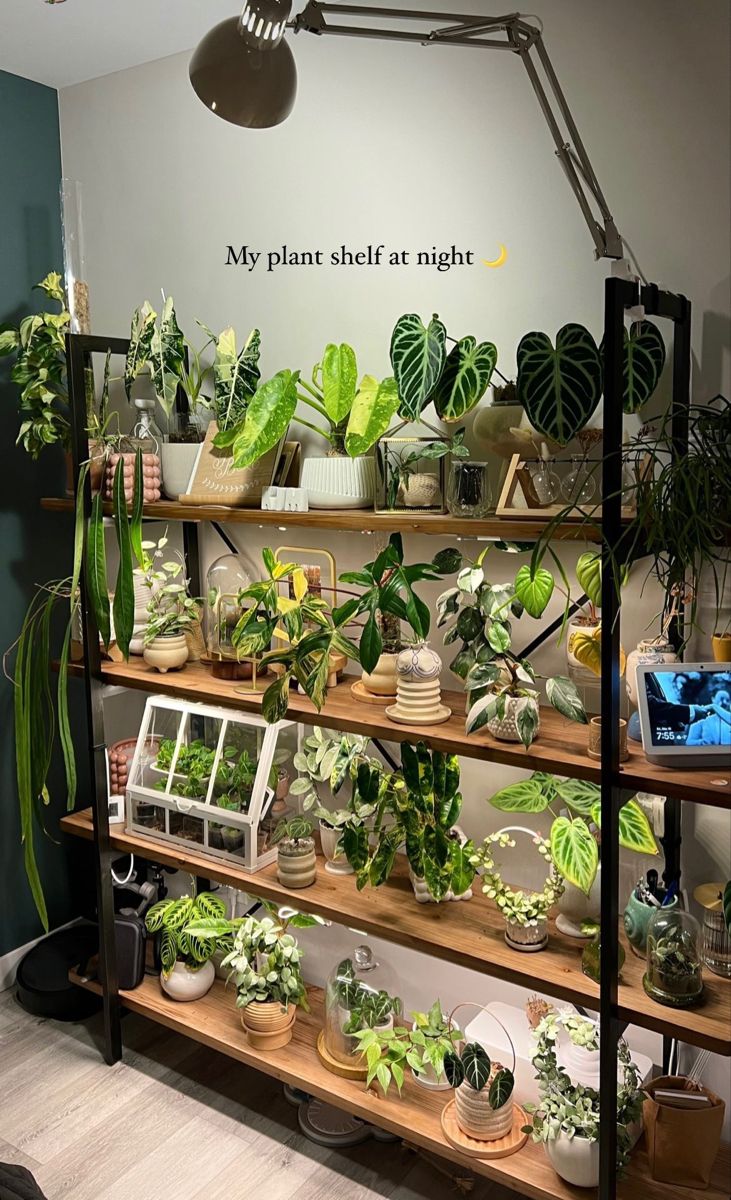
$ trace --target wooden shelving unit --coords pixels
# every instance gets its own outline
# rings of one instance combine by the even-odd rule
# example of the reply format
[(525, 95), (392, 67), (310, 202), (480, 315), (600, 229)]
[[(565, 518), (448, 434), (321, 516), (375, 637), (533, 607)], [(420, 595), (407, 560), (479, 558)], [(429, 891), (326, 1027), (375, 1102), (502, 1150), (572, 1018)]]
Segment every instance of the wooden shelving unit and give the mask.
[[(400, 1099), (396, 1093), (387, 1096), (330, 1073), (321, 1063), (316, 1052), (316, 1039), (323, 1022), (323, 994), (317, 989), (309, 989), (310, 1013), (298, 1012), (292, 1042), (282, 1050), (265, 1053), (252, 1049), (246, 1041), (231, 994), (218, 979), (206, 997), (183, 1005), (164, 996), (156, 977), (147, 976), (139, 988), (121, 993), (123, 1006), (228, 1056), (336, 1105), (403, 1138), (406, 1142), (442, 1156), (536, 1200), (586, 1200), (587, 1190), (574, 1188), (556, 1176), (542, 1148), (529, 1141), (516, 1155), (493, 1161), (466, 1159), (443, 1138), (439, 1117), (449, 1095), (430, 1092), (407, 1079)], [(713, 1182), (707, 1190), (674, 1187), (651, 1181), (645, 1152), (640, 1147), (634, 1152), (626, 1177), (619, 1183), (619, 1200), (726, 1200), (729, 1160), (726, 1150), (717, 1158)], [(102, 990), (97, 983), (72, 974), (74, 982), (99, 994)]]
[[(380, 706), (364, 704), (352, 697), (348, 678), (330, 691), (320, 714), (306, 697), (292, 690), (287, 715), (303, 723), (362, 734), (392, 742), (424, 740), (434, 747), (486, 762), (564, 774), (600, 783), (601, 767), (587, 756), (588, 728), (568, 721), (550, 707), (542, 707), (540, 735), (527, 751), (519, 744), (497, 741), (485, 729), (467, 737), (464, 730), (464, 692), (443, 692), (443, 702), (452, 708), (452, 718), (440, 725), (423, 728), (390, 722)], [(190, 663), (181, 671), (160, 674), (138, 657), (126, 663), (102, 662), (103, 683), (187, 698), (200, 702), (220, 704), (253, 712), (260, 710), (262, 695), (235, 690), (241, 686), (217, 679), (200, 663)], [(641, 746), (631, 744), (629, 759), (620, 766), (618, 782), (621, 787), (731, 809), (731, 771), (671, 769), (648, 763)], [(485, 797), (491, 792), (489, 777), (485, 779)], [(72, 668), (77, 675), (82, 668)]]
[[(405, 861), (397, 864), (387, 884), (358, 893), (353, 877), (328, 874), (320, 857), (316, 882), (308, 888), (292, 890), (278, 883), (275, 864), (253, 874), (196, 851), (124, 831), (123, 826), (112, 826), (110, 832), (113, 849), (205, 877), (283, 906), (291, 906), (495, 978), (539, 990), (576, 1005), (599, 1010), (599, 987), (580, 970), (583, 944), (560, 933), (551, 921), (549, 946), (537, 956), (522, 954), (508, 947), (504, 939), (504, 923), (496, 907), (477, 890), (470, 902), (419, 905), (415, 903)], [(706, 973), (706, 998), (700, 1008), (682, 1011), (658, 1005), (645, 994), (641, 981), (645, 962), (634, 954), (621, 934), (626, 954), (619, 990), (619, 1014), (624, 1021), (671, 1036), (724, 1055), (731, 1055), (731, 981)], [(90, 809), (62, 818), (61, 827), (68, 834), (89, 840), (94, 836)]]

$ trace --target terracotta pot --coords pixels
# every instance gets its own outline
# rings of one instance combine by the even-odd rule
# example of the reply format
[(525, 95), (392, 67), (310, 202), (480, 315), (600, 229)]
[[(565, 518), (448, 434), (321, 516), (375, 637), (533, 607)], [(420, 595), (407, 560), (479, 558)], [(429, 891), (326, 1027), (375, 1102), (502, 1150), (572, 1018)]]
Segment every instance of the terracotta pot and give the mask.
[(293, 1003), (286, 1007), (278, 1001), (259, 1002), (255, 1001), (245, 1006), (241, 1011), (241, 1021), (246, 1033), (247, 1040), (252, 1048), (264, 1051), (272, 1051), (286, 1046), (292, 1040), (294, 1023), (296, 1016), (296, 1007)]
[(145, 662), (162, 673), (183, 667), (188, 659), (188, 647), (184, 633), (176, 635), (167, 635), (155, 638), (149, 645), (144, 648), (143, 655)]
[[(521, 738), (518, 730), (517, 717), (524, 707), (532, 701), (527, 697), (506, 696), (505, 715), (501, 718), (496, 716), (487, 722), (487, 729), (496, 739), (511, 742), (520, 742)], [(540, 730), (540, 719), (538, 716), (534, 737), (537, 737)]]
[(295, 843), (285, 843), (279, 846), (277, 865), (277, 873), (279, 882), (284, 886), (292, 888), (302, 888), (312, 885), (315, 881), (317, 870), (316, 858), (314, 842), (312, 838), (304, 838)]
[(724, 633), (726, 634), (713, 635), (711, 640), (713, 657), (716, 662), (722, 662), (726, 663), (731, 662), (731, 633)]
[(512, 1128), (514, 1113), (513, 1102), (509, 1101), (499, 1109), (493, 1109), (489, 1101), (489, 1087), (476, 1091), (466, 1080), (455, 1091), (455, 1105), (457, 1122), (461, 1130), (468, 1136), (481, 1141), (494, 1141), (507, 1135)]
[(335, 829), (320, 821), (320, 838), (323, 854), (326, 860), (325, 870), (330, 873), (340, 875), (353, 874), (353, 868), (347, 860), (342, 850), (337, 851), (337, 846), (342, 836), (342, 829)]
[(210, 990), (215, 978), (215, 968), (212, 962), (208, 961), (199, 968), (192, 968), (183, 962), (177, 961), (169, 976), (160, 975), (161, 986), (164, 992), (176, 1001), (185, 1002), (193, 1001), (201, 998)]
[(545, 1143), (547, 1155), (556, 1173), (567, 1182), (577, 1187), (596, 1188), (599, 1182), (599, 1143), (580, 1136), (569, 1138), (561, 1131), (558, 1136)]
[(397, 665), (400, 653), (383, 652), (379, 658), (372, 673), (362, 671), (362, 683), (366, 690), (374, 695), (390, 697), (395, 697), (397, 693), (397, 684), (398, 676)]

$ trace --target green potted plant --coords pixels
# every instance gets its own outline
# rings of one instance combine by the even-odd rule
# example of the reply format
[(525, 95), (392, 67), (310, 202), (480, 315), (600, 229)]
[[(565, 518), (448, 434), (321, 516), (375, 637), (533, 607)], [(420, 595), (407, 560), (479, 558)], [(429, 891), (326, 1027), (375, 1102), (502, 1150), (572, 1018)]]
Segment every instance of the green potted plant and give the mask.
[(256, 1049), (269, 1051), (281, 1048), (291, 1041), (297, 1006), (309, 1010), (306, 990), (301, 973), (302, 953), (295, 938), (283, 924), (269, 916), (259, 919), (247, 915), (235, 929), (232, 948), (222, 961), (222, 967), (229, 967), (236, 986), (236, 1005), (241, 1011), (241, 1020), (249, 1044)]
[(294, 764), (301, 775), (290, 785), (290, 795), (301, 797), (304, 812), (311, 812), (318, 821), (322, 849), (326, 862), (325, 870), (334, 874), (349, 874), (354, 870), (343, 853), (343, 837), (345, 829), (362, 827), (375, 810), (375, 805), (362, 802), (356, 787), (352, 787), (351, 794), (347, 807), (334, 810), (327, 807), (321, 801), (318, 785), (325, 786), (331, 795), (336, 797), (347, 780), (353, 785), (359, 763), (370, 761), (365, 753), (370, 739), (357, 735), (345, 734), (331, 738), (320, 727), (315, 727), (310, 735), (304, 739), (301, 750), (295, 755)]
[[(362, 1031), (371, 1030), (381, 1034), (394, 1030), (394, 1018), (401, 1014), (401, 1001), (384, 988), (365, 982), (358, 972), (352, 958), (346, 958), (340, 962), (328, 984), (327, 1023), (326, 1043), (329, 1054), (343, 1065), (356, 1064), (364, 1052), (359, 1035)], [(367, 955), (368, 964), (373, 962), (366, 947), (360, 947), (354, 953)]]
[(301, 888), (309, 886), (315, 882), (317, 867), (312, 822), (300, 815), (288, 820), (284, 819), (277, 825), (271, 837), (271, 844), (278, 847), (277, 874), (280, 884), (292, 888)]
[(411, 1029), (386, 1022), (373, 1025), (367, 1024), (353, 1035), (360, 1053), (366, 1060), (366, 1087), (378, 1083), (384, 1095), (387, 1095), (391, 1084), (395, 1083), (400, 1096), (408, 1067), (415, 1082), (432, 1090), (442, 1090), (451, 1088), (444, 1071), (444, 1061), (447, 1054), (454, 1052), (461, 1037), (460, 1030), (449, 1027), (438, 1000), (427, 1013), (412, 1013), (414, 1019)]
[[(564, 884), (553, 863), (550, 842), (533, 831), (519, 827), (510, 827), (487, 836), (470, 857), (471, 867), (482, 872), (482, 890), (487, 897), (495, 901), (505, 921), (505, 941), (513, 949), (526, 952), (541, 951), (548, 942), (547, 921), (549, 913), (563, 892)], [(540, 891), (514, 888), (505, 882), (495, 859), (495, 849), (515, 848), (516, 842), (511, 836), (512, 832), (528, 834), (548, 868), (548, 874)]]
[(656, 1002), (673, 1007), (688, 1007), (700, 1002), (703, 993), (701, 933), (697, 920), (691, 914), (680, 909), (658, 908), (649, 921), (647, 935), (647, 968), (642, 980), (645, 991)]
[(160, 981), (163, 991), (174, 1000), (189, 1001), (199, 999), (209, 991), (214, 981), (215, 971), (211, 960), (217, 947), (217, 940), (211, 937), (201, 938), (190, 932), (187, 926), (194, 926), (201, 918), (222, 919), (225, 915), (225, 905), (220, 898), (210, 893), (202, 892), (195, 896), (186, 896), (175, 899), (166, 898), (155, 903), (146, 914), (145, 921), (148, 932), (158, 936), (158, 951), (161, 968)]
[(450, 1021), (443, 1009), (440, 1001), (436, 1000), (426, 1012), (414, 1011), (411, 1014), (413, 1022), (409, 1037), (413, 1053), (409, 1061), (415, 1082), (421, 1086), (431, 1090), (447, 1090), (451, 1086), (444, 1070), (444, 1061), (447, 1054), (457, 1050), (462, 1038), (461, 1030)]
[(491, 1142), (507, 1136), (513, 1128), (514, 1106), (510, 1101), (514, 1090), (514, 1073), (498, 1063), (493, 1064), (484, 1048), (478, 1042), (466, 1043), (459, 1052), (455, 1049), (448, 1051), (444, 1059), (444, 1069), (448, 1082), (455, 1092), (455, 1115), (459, 1127), (464, 1134), (478, 1141)]
[[(534, 772), (529, 778), (507, 786), (489, 798), (489, 803), (501, 812), (536, 814), (548, 810), (553, 818), (549, 838), (553, 865), (565, 882), (565, 889), (558, 902), (557, 928), (571, 937), (586, 937), (582, 923), (599, 915), (599, 885), (600, 872), (598, 839), (601, 825), (600, 788), (595, 784), (573, 779), (561, 779), (546, 772)], [(619, 813), (619, 840), (622, 847), (642, 854), (657, 854), (658, 850), (650, 824), (638, 801), (633, 798), (622, 806)], [(563, 806), (570, 811), (567, 817), (560, 812)]]
[(404, 421), (417, 422), (428, 403), (433, 402), (438, 417), (448, 424), (460, 421), (475, 408), (487, 390), (497, 361), (497, 348), (490, 342), (478, 343), (475, 337), (467, 335), (454, 342), (452, 349), (447, 353), (448, 332), (436, 313), (426, 326), (417, 314), (405, 314), (398, 319), (392, 331), (390, 357), (398, 392), (398, 414)]
[(148, 664), (162, 673), (183, 667), (187, 661), (189, 653), (186, 632), (199, 620), (200, 602), (190, 597), (187, 588), (187, 581), (178, 581), (184, 570), (182, 563), (173, 560), (162, 564), (160, 571), (155, 573), (159, 579), (159, 588), (151, 594), (148, 604), (148, 618), (143, 637), (143, 657)]

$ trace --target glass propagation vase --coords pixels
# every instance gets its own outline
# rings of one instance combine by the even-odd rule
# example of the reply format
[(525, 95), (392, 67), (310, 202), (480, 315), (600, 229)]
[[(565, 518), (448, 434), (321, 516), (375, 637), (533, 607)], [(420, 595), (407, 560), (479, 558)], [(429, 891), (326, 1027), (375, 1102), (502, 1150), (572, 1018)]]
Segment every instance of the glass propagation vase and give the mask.
[(531, 480), (536, 494), (542, 505), (550, 505), (557, 501), (561, 493), (561, 481), (556, 469), (554, 458), (540, 461), (530, 469)]
[(238, 601), (238, 593), (252, 583), (254, 575), (248, 563), (239, 554), (229, 553), (218, 558), (211, 564), (206, 577), (206, 602), (204, 614), (204, 635), (209, 654), (236, 660), (236, 651), (232, 641), (232, 634), (242, 614), (242, 609)]
[(588, 461), (585, 455), (571, 455), (571, 469), (563, 480), (562, 489), (563, 498), (568, 502), (578, 504), (585, 504), (591, 501), (596, 494), (597, 486)]
[(469, 518), (483, 518), (490, 512), (491, 494), (487, 463), (474, 461), (452, 461), (450, 469), (447, 496), (447, 508), (451, 515)]
[(400, 1019), (402, 1003), (395, 993), (395, 977), (390, 967), (376, 959), (370, 946), (363, 944), (355, 947), (349, 955), (336, 964), (328, 978), (325, 995), (325, 1020), (324, 1043), (327, 1056), (336, 1062), (348, 1066), (358, 1066), (361, 1054), (357, 1032), (367, 1028), (392, 1028), (395, 1019)]
[(649, 920), (647, 936), (647, 965), (643, 983), (646, 993), (658, 1003), (674, 1007), (687, 1007), (699, 1002), (703, 991), (702, 973), (701, 932), (697, 920), (688, 912), (678, 909), (659, 908)]

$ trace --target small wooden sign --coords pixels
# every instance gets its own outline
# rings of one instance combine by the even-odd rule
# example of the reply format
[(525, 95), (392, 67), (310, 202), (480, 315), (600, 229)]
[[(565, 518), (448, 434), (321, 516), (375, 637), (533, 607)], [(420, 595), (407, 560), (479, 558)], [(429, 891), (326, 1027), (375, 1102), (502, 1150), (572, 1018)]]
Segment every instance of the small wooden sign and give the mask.
[(263, 489), (273, 482), (279, 460), (284, 439), (249, 468), (234, 468), (231, 448), (219, 449), (212, 444), (218, 430), (217, 422), (211, 421), (198, 454), (187, 492), (179, 497), (181, 503), (191, 505), (219, 505), (229, 507), (260, 507)]

